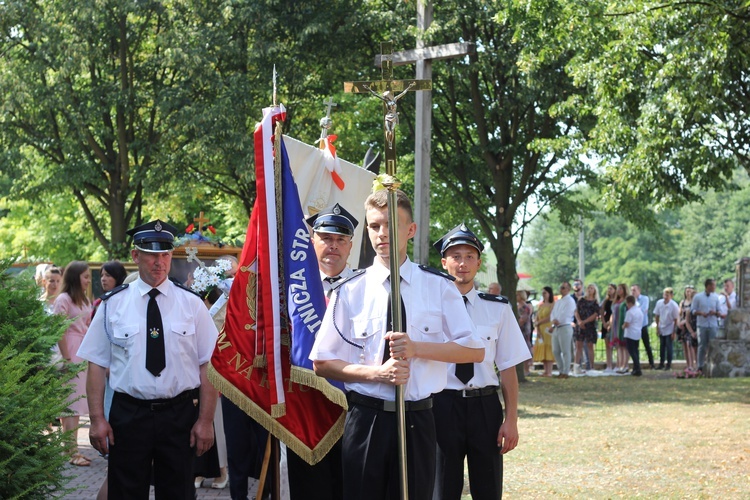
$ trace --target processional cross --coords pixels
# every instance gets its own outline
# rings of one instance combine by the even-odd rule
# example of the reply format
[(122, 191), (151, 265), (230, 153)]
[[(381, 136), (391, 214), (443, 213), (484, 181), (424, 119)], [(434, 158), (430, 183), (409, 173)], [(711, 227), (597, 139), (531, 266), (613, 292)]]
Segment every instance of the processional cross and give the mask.
[(209, 222), (209, 219), (204, 217), (204, 213), (205, 212), (201, 211), (198, 218), (194, 218), (194, 222), (198, 223), (198, 230), (202, 235), (203, 233), (203, 224)]
[[(432, 90), (432, 80), (393, 80), (393, 42), (382, 42), (381, 47), (382, 79), (378, 81), (357, 81), (344, 83), (344, 92), (369, 93), (382, 101), (384, 109), (384, 127), (386, 176), (381, 178), (381, 184), (387, 189), (389, 228), (389, 267), (392, 275), (397, 274), (400, 267), (397, 237), (398, 233), (397, 190), (401, 183), (396, 178), (396, 161), (395, 136), (398, 123), (397, 103), (408, 91)], [(399, 469), (400, 488), (402, 500), (408, 500), (408, 492), (404, 387), (398, 384), (395, 389), (397, 427), (398, 433)], [(392, 331), (405, 332), (401, 310), (400, 279), (390, 279), (390, 309), (392, 313)]]

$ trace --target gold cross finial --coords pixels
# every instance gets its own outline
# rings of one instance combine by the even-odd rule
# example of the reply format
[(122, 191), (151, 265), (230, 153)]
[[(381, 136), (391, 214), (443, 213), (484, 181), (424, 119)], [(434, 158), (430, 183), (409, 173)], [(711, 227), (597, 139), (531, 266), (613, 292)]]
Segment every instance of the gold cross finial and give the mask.
[(203, 224), (209, 222), (209, 219), (204, 217), (204, 213), (205, 212), (201, 211), (198, 218), (194, 218), (194, 222), (198, 223), (198, 230), (202, 235), (203, 231)]

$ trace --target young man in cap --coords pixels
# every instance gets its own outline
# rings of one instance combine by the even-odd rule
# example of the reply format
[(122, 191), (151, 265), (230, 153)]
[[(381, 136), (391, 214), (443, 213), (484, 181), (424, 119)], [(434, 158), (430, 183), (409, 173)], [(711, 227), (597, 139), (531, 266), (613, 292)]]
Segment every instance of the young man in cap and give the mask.
[[(87, 392), (91, 421), (90, 440), (94, 448), (109, 458), (108, 478), (110, 499), (148, 499), (152, 463), (156, 499), (194, 499), (193, 457), (207, 451), (214, 444), (213, 423), (217, 392), (206, 378), (206, 368), (214, 348), (218, 333), (206, 307), (199, 296), (169, 280), (175, 227), (157, 220), (128, 230), (134, 245), (131, 255), (138, 267), (139, 278), (131, 284), (116, 288), (106, 294), (77, 353), (89, 362)], [(107, 368), (110, 372), (109, 382), (115, 392), (108, 422), (104, 417), (103, 396)]]
[[(434, 396), (434, 411), (438, 444), (436, 486), (433, 499), (461, 499), (464, 482), (464, 460), (468, 458), (469, 481), (472, 499), (499, 499), (502, 495), (502, 455), (514, 449), (518, 443), (517, 412), (518, 384), (515, 366), (530, 359), (530, 353), (509, 302), (505, 297), (477, 292), (473, 286), (475, 277), (480, 268), (483, 245), (471, 230), (461, 223), (433, 245), (441, 255), (443, 268), (455, 278), (455, 284), (485, 346), (485, 356), (481, 363), (449, 365), (447, 388)], [(503, 409), (498, 396), (498, 370), (500, 374), (506, 414), (503, 420)]]
[(344, 497), (359, 500), (397, 498), (399, 494), (399, 466), (397, 424), (395, 410), (395, 385), (404, 387), (408, 484), (410, 498), (427, 500), (432, 497), (435, 469), (435, 431), (431, 395), (445, 388), (448, 362), (479, 362), (484, 356), (483, 344), (477, 337), (460, 295), (446, 275), (411, 262), (407, 256), (407, 243), (416, 231), (409, 200), (403, 192), (397, 191), (398, 237), (398, 259), (405, 332), (393, 332), (389, 324), (390, 261), (389, 224), (386, 190), (381, 190), (369, 196), (365, 203), (368, 235), (376, 253), (373, 265), (340, 285), (334, 292), (310, 356), (317, 374), (345, 382), (349, 406), (342, 443)]
[[(322, 282), (326, 297), (330, 298), (337, 284), (350, 277), (354, 271), (346, 264), (352, 248), (352, 238), (358, 222), (346, 209), (337, 203), (306, 219), (312, 230), (311, 240), (316, 253)], [(320, 462), (312, 466), (308, 464), (291, 450), (287, 448), (288, 473), (291, 499), (322, 500), (335, 500), (344, 498), (342, 484), (341, 440), (339, 440)]]

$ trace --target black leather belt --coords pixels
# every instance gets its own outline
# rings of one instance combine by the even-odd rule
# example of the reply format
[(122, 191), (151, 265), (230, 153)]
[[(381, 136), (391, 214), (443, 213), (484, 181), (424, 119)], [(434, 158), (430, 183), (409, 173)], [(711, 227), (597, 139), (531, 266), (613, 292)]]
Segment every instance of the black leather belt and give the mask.
[(465, 398), (470, 398), (486, 396), (496, 394), (498, 390), (498, 386), (487, 386), (479, 389), (467, 390), (454, 390), (446, 389), (442, 392), (444, 392)]
[[(368, 396), (352, 391), (347, 394), (347, 399), (350, 404), (356, 404), (383, 411), (390, 412), (396, 412), (396, 405), (395, 401), (384, 400)], [(418, 411), (431, 409), (433, 405), (432, 397), (429, 397), (424, 399), (416, 401), (405, 401), (405, 411)]]
[(159, 411), (167, 408), (175, 404), (188, 399), (199, 399), (199, 388), (195, 388), (183, 392), (172, 398), (162, 399), (151, 399), (149, 400), (139, 399), (122, 392), (115, 392), (116, 397), (121, 398), (130, 403), (138, 406), (147, 407), (152, 411)]

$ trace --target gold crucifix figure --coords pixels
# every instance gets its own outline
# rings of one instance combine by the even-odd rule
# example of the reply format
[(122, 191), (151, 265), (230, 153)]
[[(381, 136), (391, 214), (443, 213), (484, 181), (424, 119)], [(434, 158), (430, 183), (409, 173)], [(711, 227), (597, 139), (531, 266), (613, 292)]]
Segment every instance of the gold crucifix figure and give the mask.
[(383, 101), (384, 111), (384, 125), (386, 172), (389, 176), (395, 176), (396, 168), (395, 134), (398, 123), (397, 101), (409, 91), (432, 90), (432, 80), (417, 80), (413, 79), (393, 80), (393, 42), (382, 42), (381, 47), (381, 53), (382, 79), (377, 81), (366, 81), (344, 82), (344, 91), (348, 93), (369, 93)]

